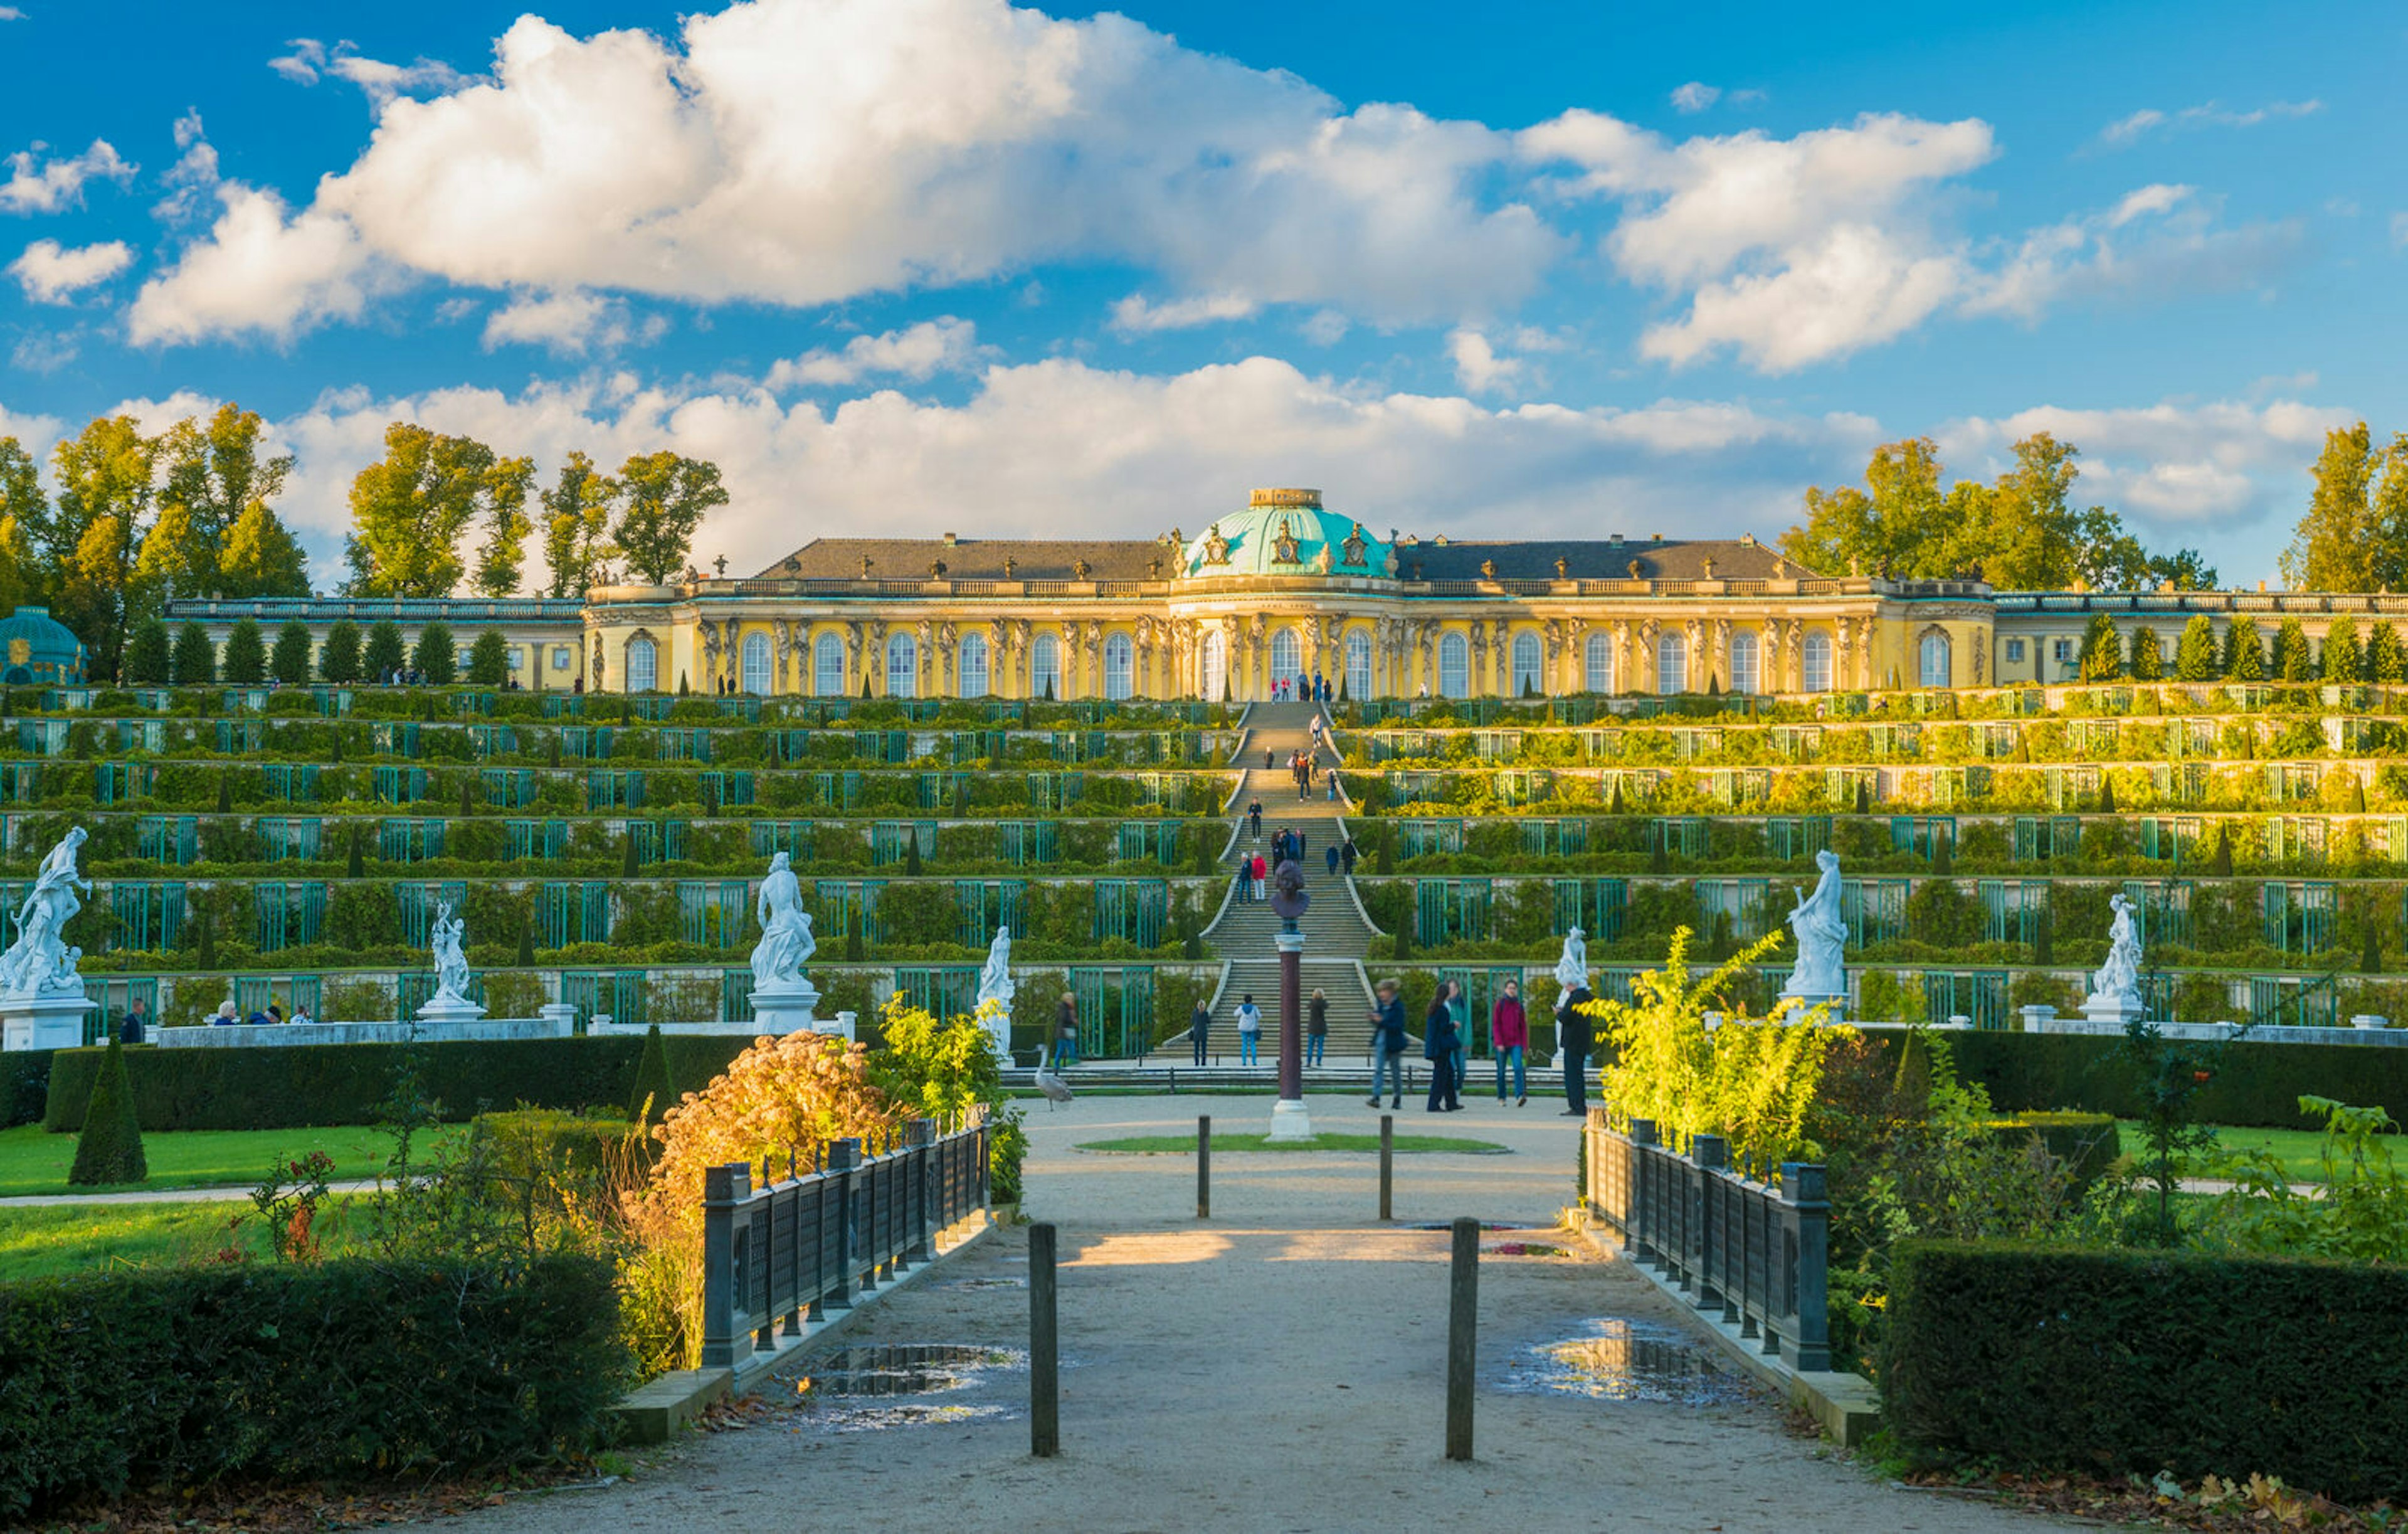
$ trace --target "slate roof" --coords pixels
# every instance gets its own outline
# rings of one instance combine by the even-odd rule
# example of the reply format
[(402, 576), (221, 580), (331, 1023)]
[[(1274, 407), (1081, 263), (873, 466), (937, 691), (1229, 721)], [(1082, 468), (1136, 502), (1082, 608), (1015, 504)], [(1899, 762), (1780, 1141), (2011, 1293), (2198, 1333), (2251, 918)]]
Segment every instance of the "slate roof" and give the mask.
[[(1703, 580), (1707, 560), (1712, 559), (1714, 580), (1774, 580), (1778, 551), (1763, 543), (1734, 539), (1689, 540), (1541, 540), (1436, 542), (1426, 539), (1394, 545), (1400, 580), (1472, 581), (1483, 579), (1483, 562), (1493, 562), (1496, 580), (1556, 580), (1556, 561), (1564, 561), (1564, 575), (1574, 580), (1632, 580), (1632, 561), (1638, 562), (1638, 580)], [(1789, 577), (1816, 574), (1789, 560), (1783, 565)]]
[[(768, 579), (860, 579), (864, 555), (871, 559), (870, 578), (888, 580), (929, 579), (934, 562), (945, 564), (944, 580), (1075, 581), (1075, 562), (1083, 559), (1091, 566), (1087, 579), (1098, 581), (1169, 580), (1181, 563), (1182, 550), (1155, 539), (1127, 540), (958, 539), (950, 545), (940, 538), (822, 538), (812, 541), (759, 573)], [(1014, 562), (1007, 576), (1005, 559)]]

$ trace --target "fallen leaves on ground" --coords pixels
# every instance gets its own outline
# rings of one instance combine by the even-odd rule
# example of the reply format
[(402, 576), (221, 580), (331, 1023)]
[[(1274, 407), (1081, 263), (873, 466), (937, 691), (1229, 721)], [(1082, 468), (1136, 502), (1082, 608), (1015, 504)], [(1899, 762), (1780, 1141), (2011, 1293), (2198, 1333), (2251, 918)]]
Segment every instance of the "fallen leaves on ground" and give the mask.
[(91, 1534), (194, 1534), (243, 1531), (247, 1534), (300, 1534), (420, 1522), (502, 1505), (518, 1493), (608, 1484), (620, 1479), (587, 1463), (564, 1465), (553, 1469), (446, 1481), (367, 1485), (255, 1484), (198, 1487), (131, 1496), (114, 1502), (93, 1502), (57, 1511), (32, 1527)]
[(2285, 1486), (2279, 1478), (2257, 1474), (2230, 1479), (2211, 1475), (2189, 1487), (2168, 1474), (2115, 1479), (1997, 1472), (1968, 1478), (1940, 1471), (1908, 1475), (1907, 1484), (2014, 1502), (2031, 1510), (2122, 1525), (2196, 1530), (2213, 1534), (2299, 1529), (2338, 1534), (2398, 1534), (2408, 1527), (2408, 1512), (2387, 1501), (2355, 1508)]

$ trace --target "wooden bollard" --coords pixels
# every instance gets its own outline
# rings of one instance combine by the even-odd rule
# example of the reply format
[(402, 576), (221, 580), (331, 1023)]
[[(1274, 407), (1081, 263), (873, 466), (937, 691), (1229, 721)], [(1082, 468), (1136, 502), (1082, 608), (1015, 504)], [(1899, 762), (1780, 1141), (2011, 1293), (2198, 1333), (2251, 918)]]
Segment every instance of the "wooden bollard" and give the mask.
[(1030, 1355), (1032, 1455), (1037, 1457), (1054, 1457), (1059, 1455), (1057, 1289), (1056, 1284), (1056, 1227), (1049, 1222), (1032, 1225), (1029, 1231)]
[(1469, 1461), (1473, 1456), (1473, 1391), (1476, 1358), (1477, 1296), (1480, 1224), (1474, 1219), (1461, 1216), (1453, 1222), (1450, 1275), (1450, 1325), (1447, 1356), (1445, 1456), (1450, 1460)]
[(1209, 1115), (1198, 1115), (1197, 1125), (1197, 1217), (1200, 1220), (1210, 1218), (1211, 1119)]
[(1392, 1114), (1383, 1114), (1381, 1118), (1380, 1140), (1378, 1218), (1384, 1223), (1393, 1219), (1393, 1197), (1394, 1118)]

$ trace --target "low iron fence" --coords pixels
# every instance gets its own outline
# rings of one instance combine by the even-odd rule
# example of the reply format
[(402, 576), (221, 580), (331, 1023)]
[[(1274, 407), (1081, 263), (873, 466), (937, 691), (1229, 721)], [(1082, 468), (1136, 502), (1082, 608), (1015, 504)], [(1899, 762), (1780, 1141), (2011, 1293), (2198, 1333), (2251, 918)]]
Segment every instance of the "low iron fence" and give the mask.
[(1828, 1324), (1828, 1207), (1822, 1164), (1783, 1163), (1778, 1186), (1756, 1181), (1729, 1168), (1727, 1141), (1722, 1137), (1698, 1135), (1685, 1157), (1658, 1143), (1653, 1122), (1634, 1119), (1627, 1136), (1612, 1129), (1605, 1110), (1590, 1109), (1584, 1128), (1585, 1202), (1588, 1212), (1620, 1234), (1626, 1253), (1664, 1271), (1703, 1311), (1719, 1314), (1797, 1370), (1818, 1371), (1830, 1369)]
[(858, 1138), (829, 1141), (823, 1169), (776, 1179), (774, 1165), (763, 1168), (766, 1186), (752, 1188), (752, 1168), (741, 1162), (706, 1169), (702, 1366), (733, 1367), (745, 1351), (774, 1353), (779, 1336), (797, 1337), (807, 1320), (824, 1320), (915, 1265), (933, 1260), (935, 1236), (989, 1203), (989, 1128), (982, 1112), (959, 1131), (939, 1137), (935, 1120), (914, 1120), (882, 1154), (867, 1154)]

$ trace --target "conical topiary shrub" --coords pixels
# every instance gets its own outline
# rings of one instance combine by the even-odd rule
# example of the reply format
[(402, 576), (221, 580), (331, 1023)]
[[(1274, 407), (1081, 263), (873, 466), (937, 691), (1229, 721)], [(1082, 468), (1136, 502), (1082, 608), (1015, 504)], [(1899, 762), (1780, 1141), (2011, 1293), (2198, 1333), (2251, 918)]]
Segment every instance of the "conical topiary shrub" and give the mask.
[(628, 1118), (657, 1125), (678, 1099), (667, 1059), (665, 1040), (658, 1024), (652, 1024), (648, 1029), (628, 1103)]
[(73, 1185), (85, 1186), (137, 1183), (147, 1180), (147, 1165), (132, 1094), (120, 1044), (112, 1040), (94, 1079), (68, 1181)]

